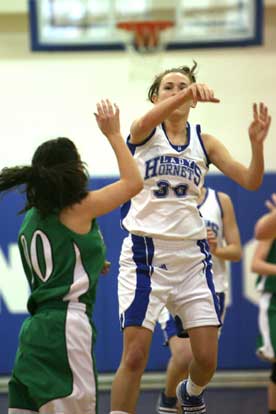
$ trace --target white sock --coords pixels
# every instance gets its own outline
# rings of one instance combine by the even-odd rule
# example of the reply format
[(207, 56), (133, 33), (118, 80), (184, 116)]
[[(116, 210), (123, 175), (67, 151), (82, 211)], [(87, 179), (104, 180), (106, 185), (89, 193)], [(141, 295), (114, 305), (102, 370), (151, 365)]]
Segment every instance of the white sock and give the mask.
[(129, 414), (127, 412), (119, 411), (111, 411), (110, 414)]
[(187, 393), (191, 396), (197, 396), (201, 394), (205, 387), (199, 386), (194, 383), (189, 376), (187, 381), (186, 386)]

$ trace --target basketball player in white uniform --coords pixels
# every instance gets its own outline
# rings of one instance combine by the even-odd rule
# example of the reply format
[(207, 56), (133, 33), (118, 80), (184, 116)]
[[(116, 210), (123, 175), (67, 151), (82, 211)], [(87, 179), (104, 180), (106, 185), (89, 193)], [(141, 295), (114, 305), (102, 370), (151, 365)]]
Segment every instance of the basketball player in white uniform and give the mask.
[(257, 189), (261, 183), (263, 175), (263, 142), (269, 129), (270, 117), (264, 104), (254, 105), (254, 119), (249, 128), (252, 151), (252, 159), (248, 168), (233, 159), (222, 143), (211, 135), (201, 134), (199, 126), (189, 125), (188, 118), (190, 108), (198, 102), (218, 102), (210, 88), (203, 84), (196, 84), (194, 73), (195, 66), (191, 70), (187, 67), (172, 69), (158, 76), (149, 90), (149, 98), (155, 106), (132, 124), (128, 143), (144, 179), (144, 189), (122, 208), (122, 224), (130, 234), (123, 242), (120, 260), (120, 271), (118, 283), (120, 319), (124, 337), (124, 348), (121, 362), (112, 386), (111, 414), (134, 414), (139, 392), (140, 380), (147, 362), (154, 327), (161, 310), (165, 305), (188, 331), (195, 359), (191, 363), (188, 382), (180, 384), (179, 394), (184, 414), (192, 406), (194, 414), (206, 412), (202, 392), (214, 373), (217, 361), (217, 332), (220, 325), (219, 308), (212, 280), (211, 263), (204, 222), (198, 211), (197, 204), (208, 168), (209, 162), (213, 162), (220, 170), (247, 189)]
[[(213, 279), (215, 287), (215, 291), (219, 301), (220, 309), (220, 316), (222, 323), (225, 316), (225, 294), (228, 289), (228, 271), (226, 261), (236, 261), (240, 260), (242, 252), (239, 231), (236, 220), (234, 209), (231, 200), (227, 194), (219, 192), (219, 193), (212, 189), (203, 187), (199, 202), (199, 210), (204, 219), (207, 230), (207, 238), (212, 255)], [(157, 409), (157, 414), (170, 414), (177, 413), (177, 408), (176, 387), (180, 380), (188, 376), (188, 368), (192, 358), (192, 353), (189, 339), (187, 333), (183, 330), (178, 331), (178, 327), (174, 319), (170, 314), (167, 308), (163, 308), (158, 320), (162, 327), (165, 339), (165, 343), (169, 346), (172, 354), (167, 368), (165, 389), (161, 394), (158, 402)]]

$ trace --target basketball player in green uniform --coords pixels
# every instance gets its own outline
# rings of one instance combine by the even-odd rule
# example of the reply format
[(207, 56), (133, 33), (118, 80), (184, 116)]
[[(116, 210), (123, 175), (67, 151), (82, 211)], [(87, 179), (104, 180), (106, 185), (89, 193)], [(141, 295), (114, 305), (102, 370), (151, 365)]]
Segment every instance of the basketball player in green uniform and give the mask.
[(98, 276), (104, 265), (105, 259), (105, 246), (95, 218), (111, 211), (138, 193), (142, 187), (142, 181), (135, 162), (123, 140), (120, 131), (119, 109), (107, 100), (98, 104), (95, 116), (99, 127), (108, 140), (116, 156), (121, 177), (114, 183), (95, 191), (87, 191), (88, 176), (83, 163), (73, 142), (67, 138), (58, 138), (44, 142), (35, 152), (30, 166), (4, 168), (0, 173), (0, 192), (24, 185), (27, 201), (24, 210), (27, 212), (19, 232), (18, 243), (23, 266), (31, 291), (27, 306), (31, 316), (25, 320), (20, 332), (19, 345), (9, 386), (9, 414), (29, 414), (33, 413), (54, 414), (95, 414), (97, 410), (97, 390), (95, 364), (93, 353), (95, 334), (91, 318), (95, 299)]
[(268, 387), (268, 404), (269, 414), (276, 414), (276, 239), (270, 239), (259, 241), (256, 248), (252, 263), (252, 270), (260, 275), (257, 279), (257, 289), (260, 293), (259, 306), (259, 315), (258, 319), (259, 331), (260, 332), (257, 343), (257, 355), (261, 358), (272, 362), (272, 367), (270, 379)]

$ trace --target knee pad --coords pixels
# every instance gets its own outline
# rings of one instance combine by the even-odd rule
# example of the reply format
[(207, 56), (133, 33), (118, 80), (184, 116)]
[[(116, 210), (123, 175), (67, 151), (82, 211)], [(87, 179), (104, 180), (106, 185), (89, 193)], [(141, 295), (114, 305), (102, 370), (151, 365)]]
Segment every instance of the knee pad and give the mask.
[(270, 379), (275, 385), (276, 383), (276, 363), (273, 363), (272, 365), (272, 369)]

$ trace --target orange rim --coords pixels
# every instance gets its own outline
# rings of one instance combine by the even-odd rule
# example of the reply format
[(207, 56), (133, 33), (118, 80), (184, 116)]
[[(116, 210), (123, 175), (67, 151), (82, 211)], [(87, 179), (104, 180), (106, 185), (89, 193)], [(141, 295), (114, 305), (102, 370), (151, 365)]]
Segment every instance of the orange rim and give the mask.
[(164, 30), (169, 28), (173, 26), (175, 22), (168, 20), (165, 20), (161, 21), (132, 21), (120, 22), (116, 24), (117, 28), (122, 29), (128, 31), (140, 32), (146, 30), (144, 29), (153, 30)]

